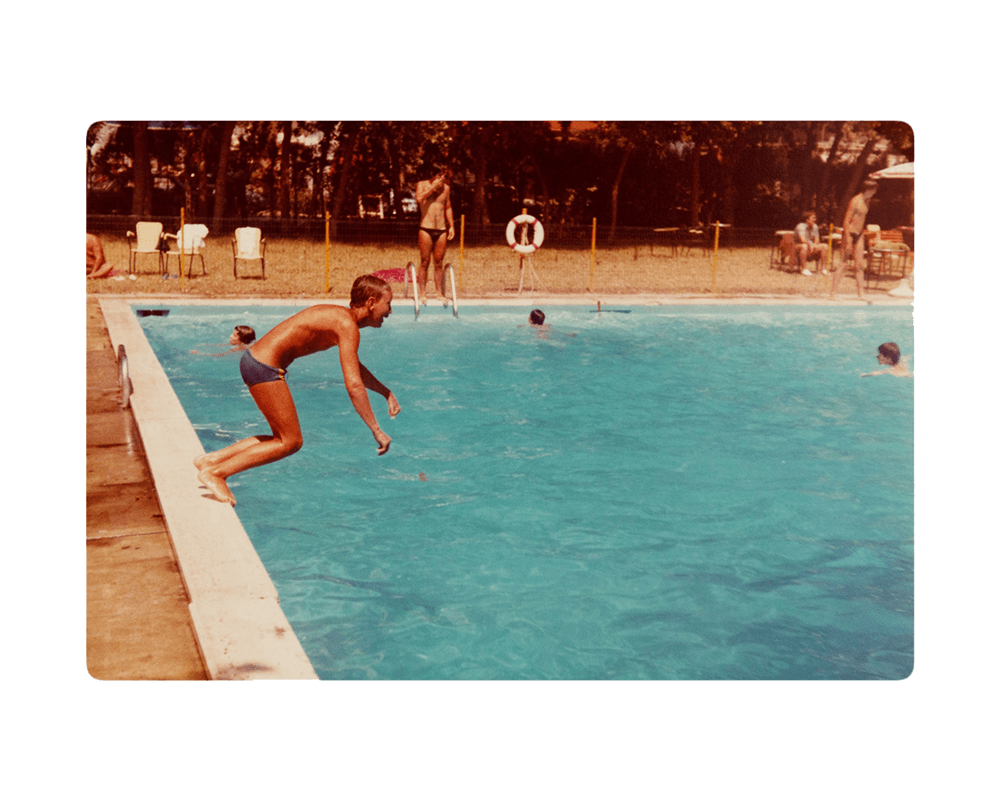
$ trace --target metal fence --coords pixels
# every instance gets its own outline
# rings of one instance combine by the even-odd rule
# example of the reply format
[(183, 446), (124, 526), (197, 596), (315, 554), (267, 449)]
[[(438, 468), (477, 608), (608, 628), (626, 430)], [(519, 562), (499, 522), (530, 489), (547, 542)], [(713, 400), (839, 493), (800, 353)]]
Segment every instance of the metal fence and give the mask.
[[(821, 293), (829, 288), (819, 280), (811, 282), (781, 261), (774, 229), (719, 227), (649, 228), (545, 224), (544, 243), (540, 250), (523, 257), (506, 245), (506, 224), (460, 225), (445, 257), (456, 269), (460, 292), (470, 296), (505, 296), (522, 289), (559, 293)], [(319, 219), (225, 218), (217, 225), (212, 221), (185, 218), (185, 222), (203, 222), (210, 227), (203, 265), (200, 261), (183, 290), (215, 295), (347, 295), (356, 275), (392, 269), (399, 275), (408, 263), (418, 263), (417, 222), (354, 219), (330, 221), (330, 247), (326, 247), (326, 221)], [(123, 268), (130, 260), (128, 232), (135, 230), (136, 218), (125, 216), (87, 216), (87, 230), (101, 237), (109, 261)], [(236, 227), (259, 227), (267, 241), (266, 277), (259, 265), (249, 264), (236, 269), (231, 241)], [(156, 259), (146, 256), (138, 270), (140, 283), (102, 284), (102, 290), (167, 291), (172, 284), (162, 282)], [(151, 219), (163, 223), (165, 232), (178, 230), (180, 216)], [(178, 259), (167, 260), (167, 272), (177, 272)], [(832, 266), (839, 255), (831, 250), (827, 264)]]
[[(626, 227), (611, 228), (609, 224), (585, 225), (565, 225), (543, 222), (546, 245), (564, 248), (617, 247), (673, 246), (703, 249), (714, 246), (715, 226), (670, 228)], [(372, 219), (343, 219), (329, 221), (331, 241), (353, 244), (410, 245), (416, 240), (417, 221), (396, 221)], [(268, 217), (227, 217), (218, 221), (185, 217), (185, 223), (206, 223), (215, 235), (230, 235), (239, 227), (259, 227), (264, 237), (301, 238), (325, 241), (327, 221), (317, 218), (280, 219)], [(721, 227), (719, 231), (719, 247), (769, 246), (774, 235), (771, 229)], [(138, 217), (119, 215), (87, 215), (87, 228), (89, 232), (123, 237), (135, 228)], [(464, 224), (464, 242), (470, 246), (492, 245), (505, 240), (507, 222), (482, 225)], [(180, 226), (180, 215), (142, 217), (142, 221), (162, 222), (165, 231), (176, 231)], [(462, 230), (460, 221), (456, 220), (456, 241)]]

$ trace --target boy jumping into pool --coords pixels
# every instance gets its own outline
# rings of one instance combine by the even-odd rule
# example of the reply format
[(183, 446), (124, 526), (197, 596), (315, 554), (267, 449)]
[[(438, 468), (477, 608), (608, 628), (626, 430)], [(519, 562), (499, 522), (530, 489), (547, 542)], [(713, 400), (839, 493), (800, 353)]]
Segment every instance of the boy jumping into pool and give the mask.
[(237, 501), (225, 482), (231, 475), (284, 458), (298, 451), (303, 442), (295, 405), (285, 380), (286, 371), (294, 359), (338, 346), (345, 386), (356, 411), (372, 432), (378, 444), (378, 456), (388, 451), (392, 439), (381, 430), (369, 402), (366, 390), (373, 390), (387, 399), (389, 417), (394, 418), (401, 409), (395, 397), (358, 359), (359, 330), (365, 327), (379, 327), (391, 313), (392, 289), (385, 281), (370, 275), (359, 276), (353, 284), (349, 308), (333, 305), (316, 305), (297, 313), (279, 324), (246, 350), (240, 362), (241, 375), (258, 407), (271, 427), (272, 435), (252, 436), (218, 451), (194, 459), (199, 479), (220, 501), (235, 505)]
[(860, 377), (868, 377), (886, 374), (890, 374), (899, 377), (913, 377), (912, 372), (908, 369), (906, 357), (901, 356), (899, 346), (894, 342), (888, 342), (880, 345), (877, 350), (878, 354), (877, 359), (879, 364), (885, 365), (889, 368), (868, 373), (863, 373)]

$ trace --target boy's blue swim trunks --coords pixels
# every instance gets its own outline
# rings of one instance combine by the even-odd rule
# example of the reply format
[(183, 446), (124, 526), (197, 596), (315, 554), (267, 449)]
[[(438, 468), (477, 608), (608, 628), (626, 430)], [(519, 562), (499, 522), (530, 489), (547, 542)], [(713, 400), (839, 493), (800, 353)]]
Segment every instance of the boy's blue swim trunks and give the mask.
[(276, 368), (262, 363), (255, 359), (248, 348), (244, 353), (240, 362), (240, 373), (245, 384), (249, 387), (260, 383), (283, 380), (286, 372), (284, 369)]

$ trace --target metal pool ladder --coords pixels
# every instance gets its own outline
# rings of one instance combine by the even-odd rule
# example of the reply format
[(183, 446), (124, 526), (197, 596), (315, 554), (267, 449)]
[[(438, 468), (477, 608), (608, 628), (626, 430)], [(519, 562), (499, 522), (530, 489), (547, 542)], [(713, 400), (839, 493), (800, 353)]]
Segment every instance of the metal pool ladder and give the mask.
[[(416, 269), (414, 264), (411, 260), (407, 265), (404, 271), (404, 287), (408, 287), (412, 281), (415, 318), (419, 318), (420, 312), (420, 301), (416, 275)], [(442, 270), (450, 276), (451, 292), (451, 302), (454, 316), (458, 317), (458, 306), (454, 267), (451, 263), (446, 263)]]
[(117, 352), (118, 372), (118, 376), (120, 391), (120, 408), (125, 409), (129, 407), (132, 390), (132, 385), (129, 374), (128, 361), (124, 345), (120, 343)]

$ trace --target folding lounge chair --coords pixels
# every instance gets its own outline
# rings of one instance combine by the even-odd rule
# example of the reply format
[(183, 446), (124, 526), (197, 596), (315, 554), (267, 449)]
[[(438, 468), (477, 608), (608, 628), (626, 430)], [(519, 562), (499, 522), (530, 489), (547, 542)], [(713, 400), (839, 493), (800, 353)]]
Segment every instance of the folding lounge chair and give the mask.
[(183, 246), (183, 254), (188, 260), (189, 270), (187, 275), (190, 279), (195, 256), (201, 259), (203, 274), (207, 274), (203, 253), (205, 248), (205, 238), (208, 234), (208, 227), (202, 224), (185, 224), (177, 234), (164, 234), (164, 239), (173, 241), (173, 248), (164, 254), (166, 258), (166, 267), (169, 272), (170, 257), (177, 257), (180, 263), (181, 251)]
[(163, 252), (159, 249), (162, 236), (162, 223), (156, 222), (137, 222), (135, 232), (128, 231), (127, 238), (135, 241), (130, 243), (129, 273), (137, 272), (138, 254), (156, 254), (158, 261), (159, 272), (163, 273)]
[(776, 231), (770, 259), (770, 268), (795, 272), (799, 270), (797, 249), (795, 248), (794, 231)]
[(238, 277), (237, 272), (237, 265), (240, 260), (249, 261), (259, 260), (262, 272), (262, 279), (266, 279), (265, 268), (265, 257), (266, 239), (261, 239), (261, 229), (253, 227), (237, 228), (232, 240), (234, 263), (234, 278)]
[(866, 288), (874, 277), (876, 284), (884, 277), (893, 277), (895, 270), (895, 265), (900, 263), (900, 278), (904, 280), (910, 251), (906, 243), (884, 238), (873, 246), (869, 253), (868, 266), (866, 273)]

